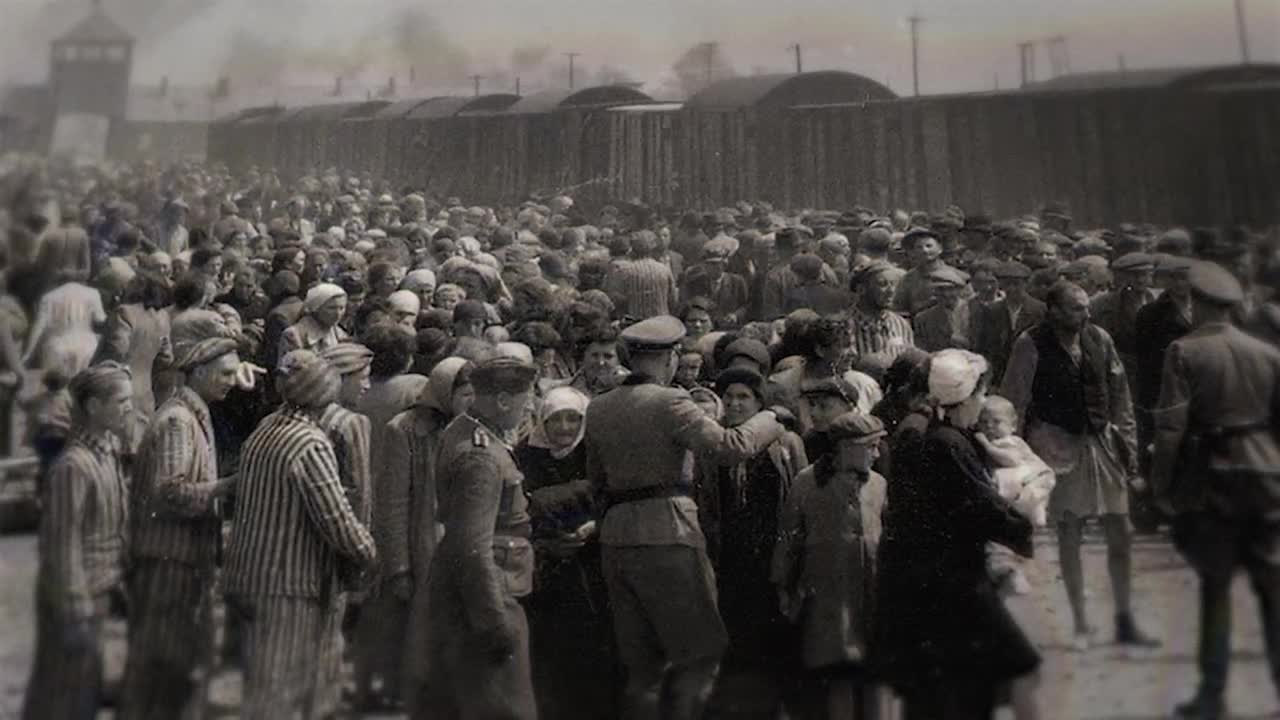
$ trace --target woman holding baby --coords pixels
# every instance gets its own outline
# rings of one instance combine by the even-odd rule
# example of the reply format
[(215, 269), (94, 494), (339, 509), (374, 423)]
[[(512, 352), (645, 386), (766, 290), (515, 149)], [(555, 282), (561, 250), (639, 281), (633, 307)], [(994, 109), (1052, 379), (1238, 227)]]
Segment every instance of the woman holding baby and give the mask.
[(889, 480), (878, 564), (877, 606), (894, 610), (877, 614), (872, 655), (884, 679), (904, 698), (906, 720), (993, 717), (1002, 690), (1011, 686), (1018, 717), (1034, 717), (1034, 680), (1041, 658), (1004, 605), (987, 567), (987, 543), (996, 543), (1028, 558), (1032, 552), (1032, 521), (1001, 496), (985, 464), (975, 430), (987, 396), (987, 362), (980, 356), (963, 350), (945, 350), (933, 355), (928, 377), (929, 395), (939, 410), (925, 431), (913, 473), (897, 473)]

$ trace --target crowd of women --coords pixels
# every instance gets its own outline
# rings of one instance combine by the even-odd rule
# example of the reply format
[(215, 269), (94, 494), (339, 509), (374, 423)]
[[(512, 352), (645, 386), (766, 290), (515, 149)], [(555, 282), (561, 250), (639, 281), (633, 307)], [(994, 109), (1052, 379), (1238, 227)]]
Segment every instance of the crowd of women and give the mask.
[[(521, 473), (536, 568), (528, 597), (529, 670), (537, 709), (511, 716), (614, 717), (636, 711), (627, 691), (632, 624), (616, 624), (597, 529), (613, 506), (588, 479), (588, 418), (598, 398), (635, 379), (628, 329), (655, 318), (679, 328), (669, 381), (719, 425), (735, 429), (770, 411), (783, 428), (746, 454), (688, 453), (669, 484), (689, 488), (726, 642), (710, 694), (679, 711), (718, 717), (889, 717), (888, 687), (912, 718), (983, 718), (1008, 701), (1020, 718), (1042, 717), (1035, 700), (1039, 654), (1004, 606), (1004, 595), (1027, 591), (1018, 556), (1031, 557), (1036, 525), (1057, 528), (1079, 651), (1093, 642), (1080, 573), (1079, 529), (1089, 517), (1104, 518), (1119, 643), (1154, 645), (1129, 610), (1128, 517), (1145, 530), (1160, 525), (1159, 504), (1144, 481), (1165, 347), (1192, 329), (1193, 266), (1216, 261), (1245, 288), (1236, 323), (1272, 343), (1280, 336), (1280, 271), (1273, 234), (1133, 225), (1079, 232), (1062, 205), (1000, 223), (951, 205), (938, 214), (867, 210), (786, 212), (758, 201), (701, 214), (621, 204), (585, 209), (565, 195), (488, 208), (334, 169), (287, 182), (270, 173), (184, 163), (171, 168), (14, 166), (4, 177), (0, 374), (4, 455), (27, 443), (41, 458), (37, 654), (27, 694), (27, 718), (66, 717), (111, 702), (127, 717), (174, 717), (205, 702), (210, 678), (222, 666), (245, 669), (244, 717), (322, 716), (402, 708), (422, 718), (431, 708), (431, 561), (446, 532), (437, 463), (446, 429), (466, 420), (496, 358), (537, 366), (533, 399), (514, 428), (497, 433)], [(129, 622), (129, 657), (122, 688), (102, 687), (101, 624), (114, 615)]]

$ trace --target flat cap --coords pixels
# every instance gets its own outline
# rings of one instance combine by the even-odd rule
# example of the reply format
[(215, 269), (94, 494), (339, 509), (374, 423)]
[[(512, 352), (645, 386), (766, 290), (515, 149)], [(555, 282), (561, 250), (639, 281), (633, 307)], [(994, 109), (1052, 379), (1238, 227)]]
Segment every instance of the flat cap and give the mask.
[(937, 232), (931, 228), (917, 226), (908, 229), (905, 233), (902, 239), (902, 247), (910, 247), (920, 240), (926, 237), (937, 239)]
[(727, 238), (718, 238), (707, 242), (703, 247), (701, 252), (702, 260), (710, 262), (723, 261), (727, 261), (733, 251), (734, 239)]
[(1116, 271), (1133, 272), (1139, 272), (1150, 271), (1154, 269), (1155, 265), (1151, 256), (1145, 253), (1137, 252), (1132, 252), (1115, 259), (1111, 264), (1111, 268)]
[(621, 337), (631, 351), (658, 351), (672, 348), (684, 337), (686, 330), (682, 322), (677, 318), (667, 315), (663, 315), (645, 319), (622, 330)]
[(1213, 304), (1228, 306), (1241, 302), (1244, 298), (1244, 291), (1239, 281), (1228, 271), (1216, 263), (1208, 261), (1192, 261), (1189, 273), (1189, 280), (1193, 294)]
[(831, 425), (828, 431), (828, 437), (833, 441), (849, 440), (864, 444), (870, 444), (888, 435), (880, 418), (858, 412), (850, 412), (839, 416)]
[(1081, 279), (1088, 275), (1089, 271), (1089, 265), (1080, 259), (1078, 259), (1064, 265), (1059, 269), (1059, 273), (1063, 278), (1072, 279)]
[(861, 284), (881, 274), (894, 271), (895, 267), (888, 262), (877, 260), (869, 263), (858, 270), (855, 277), (855, 282)]
[(739, 356), (747, 357), (756, 362), (761, 367), (761, 372), (766, 373), (771, 369), (772, 359), (767, 347), (761, 342), (753, 338), (738, 338), (729, 344), (724, 351), (724, 356), (727, 361)]
[(812, 281), (816, 280), (820, 277), (824, 262), (818, 256), (806, 253), (797, 255), (793, 257), (790, 264), (790, 268), (796, 276), (803, 280)]
[(800, 387), (801, 396), (814, 398), (824, 396), (833, 396), (842, 398), (851, 404), (856, 404), (859, 397), (856, 387), (845, 381), (842, 375), (833, 375), (820, 378), (802, 380)]
[(501, 392), (516, 393), (527, 391), (533, 386), (538, 370), (535, 365), (511, 354), (505, 354), (489, 358), (478, 363), (471, 375), (471, 382), (477, 393), (488, 394)]
[(1155, 272), (1160, 273), (1169, 273), (1186, 272), (1190, 270), (1192, 263), (1192, 259), (1184, 256), (1166, 253), (1157, 253), (1152, 256), (1155, 263)]
[(939, 267), (928, 273), (927, 278), (931, 285), (954, 287), (962, 287), (967, 284), (967, 280), (959, 271), (954, 268), (945, 265)]
[(1030, 278), (1031, 272), (1029, 267), (1020, 262), (1014, 261), (1007, 261), (1000, 264), (995, 272), (997, 279), (1020, 279), (1024, 280)]

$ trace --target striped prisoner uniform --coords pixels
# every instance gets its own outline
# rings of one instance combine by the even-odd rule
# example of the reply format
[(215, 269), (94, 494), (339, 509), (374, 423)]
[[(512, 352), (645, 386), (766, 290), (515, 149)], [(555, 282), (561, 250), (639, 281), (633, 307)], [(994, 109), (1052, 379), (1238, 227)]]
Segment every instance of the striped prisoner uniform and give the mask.
[[(333, 403), (325, 409), (318, 423), (332, 443), (339, 470), (339, 475), (345, 495), (356, 517), (365, 528), (371, 531), (372, 499), (372, 481), (370, 473), (370, 442), (371, 424), (368, 417)], [(322, 716), (329, 711), (336, 711), (341, 701), (342, 680), (341, 676), (344, 651), (344, 635), (339, 631), (329, 658), (328, 667), (322, 670), (319, 688), (323, 696), (318, 702)], [(352, 574), (343, 579), (343, 592), (338, 596), (334, 610), (340, 628), (349, 601), (359, 603), (362, 599), (362, 579)], [(352, 591), (357, 592), (354, 597), (349, 596)]]
[(605, 282), (605, 290), (611, 298), (622, 299), (624, 314), (640, 321), (655, 316), (672, 314), (678, 301), (676, 283), (670, 269), (660, 261), (653, 258), (641, 258), (620, 263), (611, 270)]
[(285, 407), (265, 419), (247, 440), (243, 451), (236, 518), (227, 553), (226, 588), (245, 613), (245, 691), (241, 718), (310, 717), (321, 709), (320, 684), (332, 659), (340, 629), (340, 617), (334, 612), (344, 562), (370, 567), (376, 555), (372, 537), (353, 512), (342, 488), (338, 463), (331, 443), (321, 428), (305, 411)]
[(218, 478), (214, 435), (208, 407), (202, 398), (189, 388), (181, 387), (159, 408), (143, 439), (137, 460), (138, 476), (131, 495), (134, 528), (131, 540), (132, 574), (129, 585), (132, 608), (121, 714), (123, 720), (181, 716), (184, 707), (204, 702), (197, 695), (196, 669), (209, 673), (212, 669), (201, 666), (214, 643), (213, 596), (222, 525), (213, 495)]
[(866, 312), (860, 307), (855, 307), (851, 312), (848, 320), (850, 343), (850, 352), (856, 356), (862, 356), (874, 353), (883, 354), (895, 359), (907, 347), (915, 345), (915, 336), (910, 322), (897, 313), (887, 310), (879, 312)]
[(43, 507), (39, 535), (39, 569), (36, 592), (37, 632), (35, 660), (24, 703), (23, 717), (29, 719), (94, 717), (100, 700), (102, 664), (99, 630), (109, 608), (108, 595), (123, 582), (128, 529), (127, 480), (120, 464), (120, 448), (113, 438), (76, 434), (52, 466), (43, 488)]

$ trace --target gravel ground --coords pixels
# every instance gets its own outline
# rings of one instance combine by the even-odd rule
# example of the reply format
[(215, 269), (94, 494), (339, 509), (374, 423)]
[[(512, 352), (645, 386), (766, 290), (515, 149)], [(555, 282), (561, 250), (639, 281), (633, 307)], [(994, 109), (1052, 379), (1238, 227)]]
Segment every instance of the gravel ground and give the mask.
[[(1085, 654), (1068, 650), (1071, 622), (1058, 576), (1055, 545), (1047, 535), (1037, 542), (1037, 556), (1027, 571), (1033, 586), (1032, 594), (1011, 600), (1011, 606), (1045, 656), (1042, 698), (1045, 718), (1052, 720), (1155, 720), (1169, 717), (1171, 709), (1195, 687), (1195, 641), (1197, 618), (1195, 578), (1164, 538), (1141, 539), (1135, 547), (1135, 602), (1143, 628), (1161, 638), (1165, 645), (1153, 651), (1129, 651), (1110, 644), (1112, 611), (1105, 565), (1105, 548), (1097, 536), (1090, 537), (1086, 547), (1087, 581), (1092, 621), (1099, 629), (1099, 645)], [(35, 536), (25, 534), (0, 537), (0, 719), (18, 717), (33, 650), (32, 586), (35, 572)], [(1243, 576), (1234, 587), (1234, 652), (1229, 698), (1234, 718), (1263, 718), (1276, 709), (1275, 695), (1266, 670), (1256, 604)], [(226, 717), (234, 717), (239, 678), (225, 673), (214, 686), (214, 698)], [(116, 628), (109, 652), (117, 673), (122, 655), (122, 629)]]

